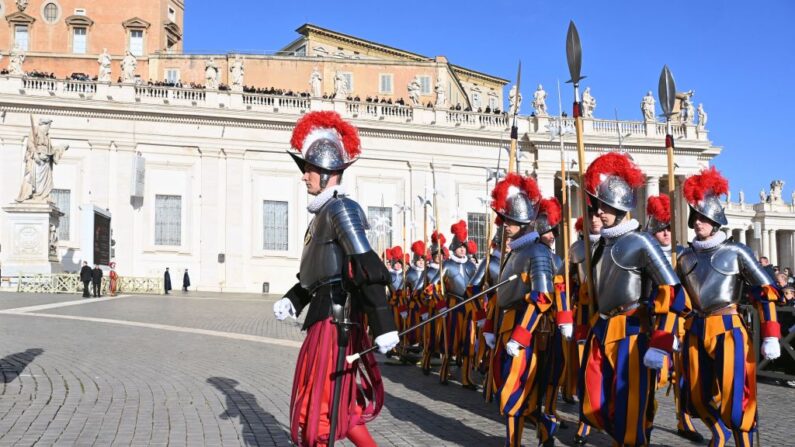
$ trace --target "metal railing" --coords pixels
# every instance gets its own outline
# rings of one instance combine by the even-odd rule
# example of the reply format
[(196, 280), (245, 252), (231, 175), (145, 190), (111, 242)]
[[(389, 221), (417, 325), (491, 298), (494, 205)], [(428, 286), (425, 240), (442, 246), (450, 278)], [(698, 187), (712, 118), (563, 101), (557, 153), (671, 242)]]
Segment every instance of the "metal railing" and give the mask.
[[(35, 274), (31, 275), (23, 274), (17, 276), (17, 291), (25, 293), (82, 293), (83, 285), (78, 274)], [(118, 276), (116, 293), (145, 294), (162, 294), (164, 290), (163, 278)], [(107, 295), (109, 288), (109, 277), (102, 277), (101, 289), (102, 295)]]

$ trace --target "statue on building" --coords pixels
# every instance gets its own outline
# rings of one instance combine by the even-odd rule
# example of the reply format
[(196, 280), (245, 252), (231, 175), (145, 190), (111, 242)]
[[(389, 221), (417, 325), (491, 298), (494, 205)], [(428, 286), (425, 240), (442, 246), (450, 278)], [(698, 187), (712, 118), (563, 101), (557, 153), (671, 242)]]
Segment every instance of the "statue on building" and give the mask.
[(739, 192), (739, 202), (741, 205), (745, 203), (745, 197), (744, 192), (745, 191), (741, 190)]
[(205, 88), (212, 90), (217, 90), (218, 88), (219, 69), (215, 62), (213, 57), (210, 57), (209, 60), (205, 61)]
[(137, 61), (135, 57), (131, 52), (132, 51), (127, 50), (124, 57), (121, 62), (122, 76), (122, 83), (133, 83), (135, 80), (135, 73), (137, 66)]
[(435, 106), (442, 109), (446, 104), (446, 91), (443, 84), (442, 79), (438, 79), (434, 89), (436, 96)]
[(24, 159), (24, 174), (20, 192), (16, 200), (17, 202), (36, 201), (44, 202), (49, 201), (53, 186), (53, 166), (59, 162), (64, 153), (70, 147), (67, 145), (54, 147), (49, 136), (49, 132), (52, 121), (48, 119), (40, 119), (37, 126), (31, 114), (31, 133), (27, 141)]
[(231, 90), (235, 92), (242, 92), (244, 84), (244, 61), (236, 56), (235, 59), (230, 68), (231, 76)]
[(791, 194), (791, 205), (795, 206), (795, 190), (793, 190), (793, 192)]
[(99, 70), (97, 78), (99, 82), (111, 82), (111, 57), (106, 48), (104, 48), (102, 53), (99, 56), (97, 61), (99, 65)]
[(521, 93), (517, 91), (516, 85), (513, 85), (509, 91), (509, 111), (511, 115), (515, 115), (519, 113), (522, 101), (522, 97)]
[(349, 86), (345, 77), (340, 71), (336, 71), (334, 79), (335, 94), (335, 98), (344, 99), (349, 92)]
[(29, 4), (29, 0), (16, 0), (16, 5), (18, 9), (20, 12), (24, 12), (27, 7)]
[(782, 197), (783, 189), (785, 182), (782, 180), (773, 180), (770, 185), (770, 189), (769, 202), (775, 204), (784, 204)]
[(761, 203), (765, 203), (768, 201), (768, 197), (764, 189), (761, 189), (759, 195)]
[(420, 100), (421, 84), (416, 76), (408, 85), (407, 87), (409, 99), (410, 99), (413, 106), (417, 106), (421, 104)]
[(593, 114), (596, 107), (596, 102), (595, 98), (591, 95), (590, 91), (590, 87), (587, 87), (583, 93), (582, 100), (582, 112), (584, 118), (593, 118)]
[(641, 110), (643, 115), (644, 121), (649, 122), (655, 121), (655, 105), (656, 103), (652, 93), (652, 91), (648, 91), (646, 95), (643, 98), (641, 104)]
[(703, 107), (703, 103), (700, 103), (697, 108), (698, 124), (698, 129), (701, 130), (705, 130), (708, 118), (708, 116)]
[(540, 83), (534, 93), (533, 106), (535, 110), (535, 116), (547, 116), (547, 112), (546, 105), (545, 101), (547, 97), (547, 93), (544, 91), (543, 87)]
[(680, 102), (680, 121), (685, 124), (693, 124), (694, 118), (694, 109), (692, 101), (692, 97), (695, 91), (691, 90), (682, 94)]
[(320, 98), (322, 95), (322, 77), (316, 66), (314, 67), (310, 77), (309, 85), (310, 85), (311, 96), (315, 98)]
[(25, 58), (25, 53), (18, 45), (14, 45), (9, 56), (9, 61), (8, 70), (10, 75), (18, 76), (22, 76), (25, 74), (22, 66), (24, 62)]

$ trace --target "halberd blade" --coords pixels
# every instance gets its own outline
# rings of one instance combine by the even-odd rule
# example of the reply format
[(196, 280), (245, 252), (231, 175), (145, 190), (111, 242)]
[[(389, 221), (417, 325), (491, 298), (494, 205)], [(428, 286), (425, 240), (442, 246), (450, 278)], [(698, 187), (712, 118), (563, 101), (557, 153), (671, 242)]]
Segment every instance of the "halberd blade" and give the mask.
[(676, 89), (674, 79), (670, 70), (666, 64), (662, 70), (659, 81), (658, 92), (659, 99), (664, 116), (668, 118), (673, 115), (674, 104), (676, 97)]
[(520, 93), (521, 75), (521, 59), (518, 64), (518, 70), (516, 80), (516, 85), (517, 97)]
[(579, 35), (575, 25), (573, 21), (570, 21), (567, 35), (566, 48), (568, 66), (571, 78), (566, 82), (577, 84), (582, 79), (581, 74), (582, 52)]

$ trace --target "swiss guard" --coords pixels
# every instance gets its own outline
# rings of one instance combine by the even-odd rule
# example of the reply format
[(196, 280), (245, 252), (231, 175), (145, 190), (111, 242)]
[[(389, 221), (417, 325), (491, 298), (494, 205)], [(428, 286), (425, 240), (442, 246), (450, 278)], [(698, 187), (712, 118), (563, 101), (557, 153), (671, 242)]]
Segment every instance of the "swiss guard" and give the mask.
[(346, 195), (341, 183), (344, 170), (356, 161), (361, 151), (357, 129), (332, 111), (310, 112), (298, 121), (292, 135), (290, 154), (303, 174), (302, 180), (313, 197), (307, 208), (314, 216), (306, 233), (297, 284), (280, 300), (274, 304), (274, 314), (280, 320), (298, 315), (309, 304), (303, 328), (308, 332), (298, 355), (291, 396), (290, 413), (291, 441), (300, 446), (326, 445), (333, 439), (348, 438), (355, 446), (376, 446), (364, 423), (375, 418), (383, 406), (384, 392), (380, 373), (373, 355), (362, 356), (362, 365), (354, 368), (346, 367), (344, 356), (369, 348), (368, 328), (362, 324), (365, 313), (379, 352), (385, 353), (397, 346), (399, 339), (387, 301), (386, 288), (390, 281), (390, 275), (376, 253), (371, 249), (365, 234), (367, 223), (364, 212), (358, 204)]
[[(589, 333), (585, 347), (579, 394), (582, 415), (588, 424), (604, 431), (620, 446), (635, 446), (648, 445), (654, 414), (655, 369), (661, 369), (664, 359), (673, 351), (676, 317), (688, 310), (687, 299), (672, 268), (661, 249), (648, 233), (639, 231), (639, 222), (626, 216), (636, 205), (635, 190), (644, 184), (644, 174), (626, 154), (608, 153), (596, 158), (586, 170), (583, 187), (603, 224), (602, 235), (593, 252), (594, 297), (599, 315)], [(642, 284), (650, 280), (657, 286), (648, 297), (644, 296)]]
[(736, 446), (753, 446), (753, 436), (757, 429), (756, 359), (753, 345), (742, 316), (737, 308), (745, 292), (758, 309), (761, 331), (761, 353), (766, 360), (780, 357), (780, 330), (775, 305), (780, 296), (770, 279), (747, 246), (728, 240), (725, 233), (718, 229), (728, 223), (719, 197), (728, 192), (728, 181), (713, 167), (687, 179), (683, 186), (683, 194), (690, 207), (688, 225), (697, 235), (679, 259), (677, 270), (692, 302), (693, 310), (685, 325), (686, 336), (683, 351), (684, 382), (683, 399), (710, 428), (712, 433), (711, 446), (722, 447), (733, 435)]

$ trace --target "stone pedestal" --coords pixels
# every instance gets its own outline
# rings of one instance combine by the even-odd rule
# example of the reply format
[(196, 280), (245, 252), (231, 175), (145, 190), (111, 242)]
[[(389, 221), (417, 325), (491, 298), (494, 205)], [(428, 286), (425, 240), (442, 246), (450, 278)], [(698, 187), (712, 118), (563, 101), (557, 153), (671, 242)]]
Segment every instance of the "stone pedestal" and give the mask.
[(56, 273), (61, 271), (57, 250), (57, 241), (59, 217), (63, 215), (53, 203), (45, 202), (25, 202), (23, 203), (13, 203), (2, 208), (7, 214), (2, 243), (3, 253), (2, 272), (4, 276), (16, 276), (20, 274), (45, 274)]

